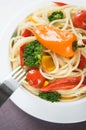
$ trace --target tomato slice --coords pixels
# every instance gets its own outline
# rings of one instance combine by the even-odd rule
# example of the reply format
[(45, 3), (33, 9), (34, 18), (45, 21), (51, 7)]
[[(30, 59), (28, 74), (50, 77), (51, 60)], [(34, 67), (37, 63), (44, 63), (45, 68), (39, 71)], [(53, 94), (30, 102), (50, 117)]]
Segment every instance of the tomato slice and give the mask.
[(56, 5), (61, 6), (68, 5), (66, 3), (60, 2), (54, 2)]
[(80, 61), (78, 68), (80, 69), (84, 69), (82, 68), (86, 67), (86, 58), (82, 55), (81, 54)]
[(45, 78), (43, 77), (38, 69), (33, 69), (29, 70), (26, 74), (27, 81), (28, 81), (30, 85), (37, 88), (42, 86), (44, 84)]
[(82, 10), (78, 12), (73, 16), (73, 23), (75, 27), (79, 28), (86, 29), (86, 10)]
[(23, 68), (24, 64), (24, 57), (23, 56), (24, 50), (26, 46), (26, 44), (25, 44), (21, 46), (20, 49), (20, 64)]
[(50, 92), (58, 90), (64, 90), (74, 88), (79, 82), (81, 78), (80, 76), (76, 77), (70, 77), (62, 78), (52, 82), (46, 86), (45, 87), (41, 87), (40, 90), (40, 91), (45, 92)]
[(83, 84), (85, 84), (86, 86), (86, 75), (83, 82)]
[(26, 29), (22, 32), (21, 36), (22, 35), (24, 37), (33, 36), (32, 32), (30, 30)]

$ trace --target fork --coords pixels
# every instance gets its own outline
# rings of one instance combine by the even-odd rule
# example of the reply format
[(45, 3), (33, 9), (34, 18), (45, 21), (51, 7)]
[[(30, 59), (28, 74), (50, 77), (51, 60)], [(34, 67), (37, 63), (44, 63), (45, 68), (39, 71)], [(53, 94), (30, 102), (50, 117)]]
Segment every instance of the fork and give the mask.
[(26, 77), (25, 75), (26, 71), (20, 66), (18, 67), (8, 75), (5, 79), (0, 85), (0, 108), (2, 105), (11, 95), (22, 83)]

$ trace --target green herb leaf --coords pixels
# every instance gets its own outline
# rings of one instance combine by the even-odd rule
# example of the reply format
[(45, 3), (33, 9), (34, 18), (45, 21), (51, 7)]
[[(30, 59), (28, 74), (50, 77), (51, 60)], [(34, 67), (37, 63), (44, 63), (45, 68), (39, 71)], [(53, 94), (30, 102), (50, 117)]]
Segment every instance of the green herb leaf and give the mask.
[(61, 98), (61, 94), (60, 94), (56, 92), (40, 92), (38, 96), (43, 99), (53, 102), (56, 102), (60, 100)]
[(63, 12), (61, 11), (55, 11), (57, 12), (53, 12), (49, 17), (48, 15), (48, 19), (51, 23), (51, 21), (59, 19), (63, 19)]
[(35, 41), (31, 41), (26, 47), (24, 51), (24, 61), (26, 66), (34, 67), (38, 67), (39, 66), (41, 62), (42, 52), (43, 47), (42, 46), (37, 40), (33, 40)]

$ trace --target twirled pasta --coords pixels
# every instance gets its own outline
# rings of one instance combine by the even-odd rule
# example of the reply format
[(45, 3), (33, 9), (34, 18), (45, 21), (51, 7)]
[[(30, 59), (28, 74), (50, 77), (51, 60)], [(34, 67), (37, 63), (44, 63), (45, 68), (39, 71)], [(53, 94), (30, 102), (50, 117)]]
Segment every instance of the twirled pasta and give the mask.
[[(49, 5), (37, 10), (31, 14), (26, 17), (18, 26), (16, 30), (17, 34), (16, 37), (12, 37), (10, 41), (9, 53), (11, 65), (12, 65), (12, 69), (14, 69), (20, 65), (20, 54), (19, 56), (20, 47), (26, 43), (27, 44), (31, 41), (36, 40), (36, 38), (35, 36), (31, 36), (25, 37), (21, 36), (22, 32), (26, 29), (32, 30), (31, 29), (32, 25), (34, 27), (38, 25), (43, 24), (48, 26), (53, 27), (56, 29), (66, 30), (73, 33), (77, 38), (78, 43), (79, 45), (84, 44), (82, 39), (86, 39), (86, 30), (78, 28), (75, 28), (73, 24), (72, 19), (73, 14), (83, 9), (83, 8), (75, 6), (69, 5), (62, 6), (58, 6), (54, 4), (51, 5)], [(86, 97), (86, 82), (84, 86), (85, 87), (80, 87), (83, 82), (85, 77), (86, 77), (86, 67), (83, 69), (79, 69), (78, 66), (80, 62), (80, 56), (83, 55), (86, 59), (86, 47), (85, 47), (77, 50), (74, 56), (70, 58), (66, 58), (59, 55), (45, 48), (44, 52), (48, 53), (51, 56), (55, 66), (55, 68), (53, 71), (49, 72), (44, 71), (41, 64), (39, 67), (40, 72), (47, 80), (51, 81), (57, 79), (68, 77), (82, 76), (81, 77), (81, 79), (79, 83), (73, 88), (65, 90), (55, 90), (58, 92), (62, 95), (61, 101), (69, 101), (79, 99), (83, 97)], [(62, 19), (52, 20), (54, 21), (49, 22), (48, 17), (52, 12), (56, 12), (54, 11), (62, 11), (64, 14), (64, 18)], [(38, 95), (40, 88), (35, 88), (29, 85), (27, 81), (28, 80), (25, 80), (22, 85), (29, 91), (32, 93), (36, 95)], [(29, 68), (25, 66), (24, 66), (25, 69)]]

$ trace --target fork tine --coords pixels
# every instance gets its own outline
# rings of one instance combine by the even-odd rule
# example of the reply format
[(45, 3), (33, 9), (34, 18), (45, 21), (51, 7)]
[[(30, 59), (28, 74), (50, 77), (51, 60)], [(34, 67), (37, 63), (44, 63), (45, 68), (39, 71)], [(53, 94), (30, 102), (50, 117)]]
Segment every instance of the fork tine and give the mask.
[[(17, 78), (16, 76), (16, 79), (18, 82), (22, 80), (25, 74), (25, 70), (24, 73), (22, 70), (20, 74), (19, 72), (20, 76), (19, 74)], [(14, 79), (14, 76), (13, 77)]]
[(23, 71), (23, 69), (21, 69), (19, 70), (13, 74), (11, 75), (15, 78), (17, 78)]
[(10, 73), (10, 74), (7, 78), (9, 79), (11, 77), (21, 84), (26, 77), (25, 75), (26, 71), (20, 66), (18, 67)]
[(26, 76), (25, 76), (19, 81), (20, 85), (26, 78)]
[(16, 78), (16, 82), (17, 80), (20, 84), (25, 78), (24, 78), (26, 71), (20, 66), (13, 72), (12, 76), (15, 80)]
[(23, 80), (27, 77), (25, 75), (26, 71), (27, 70), (25, 70), (20, 66), (18, 67), (9, 74), (0, 85), (0, 91), (1, 89), (0, 93), (1, 91), (0, 100), (0, 107), (11, 95), (20, 85), (21, 83), (22, 85)]
[(15, 74), (21, 67), (22, 66), (18, 66), (17, 68), (10, 73), (7, 77), (8, 78), (9, 78)]
[(19, 66), (14, 70), (12, 71), (11, 75), (14, 75), (20, 68), (21, 70), (21, 66)]

